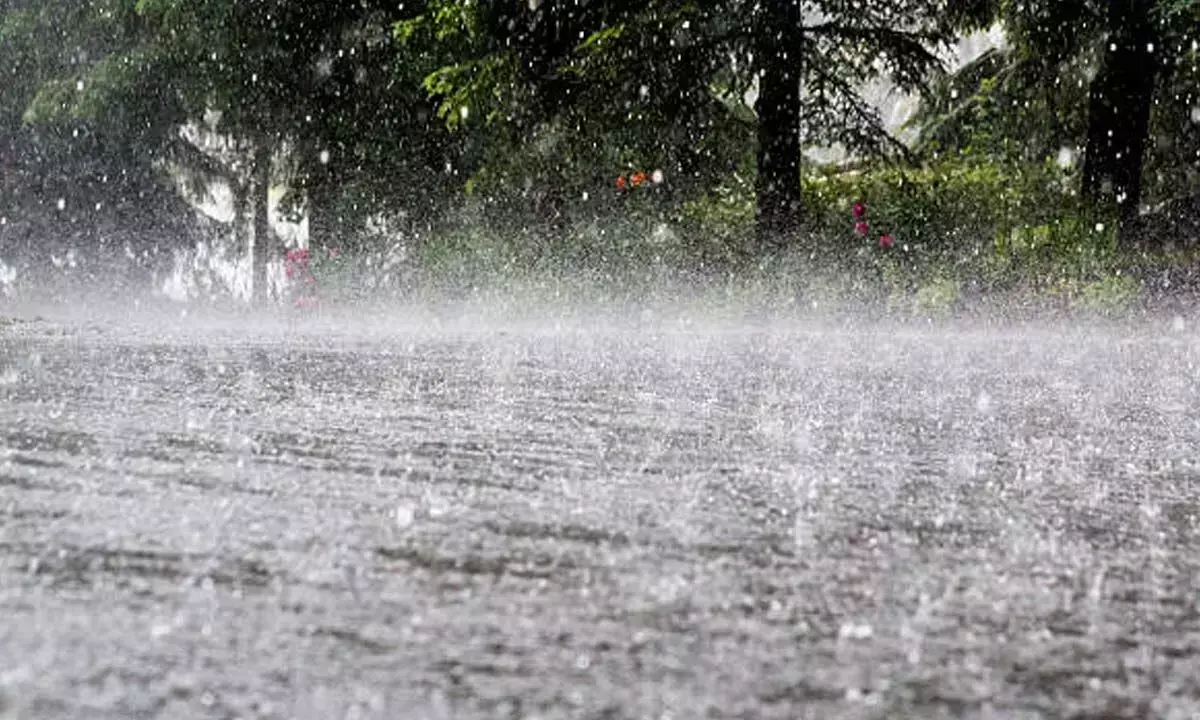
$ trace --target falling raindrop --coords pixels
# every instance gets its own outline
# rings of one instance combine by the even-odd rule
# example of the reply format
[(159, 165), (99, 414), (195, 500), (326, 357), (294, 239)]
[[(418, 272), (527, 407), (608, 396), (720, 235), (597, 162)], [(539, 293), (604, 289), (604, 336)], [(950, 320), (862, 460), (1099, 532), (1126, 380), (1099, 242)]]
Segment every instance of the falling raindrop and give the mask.
[(413, 504), (405, 502), (398, 505), (395, 509), (393, 514), (393, 518), (395, 526), (400, 529), (406, 529), (412, 526), (415, 522), (417, 509)]

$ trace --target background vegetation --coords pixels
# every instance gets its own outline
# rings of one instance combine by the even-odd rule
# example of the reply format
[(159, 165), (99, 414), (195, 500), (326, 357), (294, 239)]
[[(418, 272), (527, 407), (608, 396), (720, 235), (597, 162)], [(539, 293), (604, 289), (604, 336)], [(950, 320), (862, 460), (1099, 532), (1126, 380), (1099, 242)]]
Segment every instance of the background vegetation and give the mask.
[[(0, 0), (0, 259), (27, 265), (73, 251), (153, 265), (216, 234), (253, 250), (254, 288), (262, 295), (270, 261), (287, 250), (267, 219), (273, 191), (285, 213), (306, 219), (314, 258), (334, 247), (345, 254), (322, 269), (326, 282), (371, 266), (371, 283), (469, 288), (487, 280), (580, 275), (623, 287), (672, 275), (710, 283), (782, 270), (788, 292), (819, 281), (900, 307), (945, 310), (970, 297), (1005, 291), (1104, 308), (1188, 284), (1200, 223), (1200, 0), (620, 0), (357, 2), (266, 0)], [(903, 142), (894, 137), (862, 93), (880, 79), (922, 99)], [(999, 27), (1005, 42), (962, 67), (947, 67), (948, 52), (966, 33)], [(232, 209), (232, 218), (205, 220), (194, 205), (220, 195)], [(842, 150), (838, 163), (816, 162), (812, 150)]]

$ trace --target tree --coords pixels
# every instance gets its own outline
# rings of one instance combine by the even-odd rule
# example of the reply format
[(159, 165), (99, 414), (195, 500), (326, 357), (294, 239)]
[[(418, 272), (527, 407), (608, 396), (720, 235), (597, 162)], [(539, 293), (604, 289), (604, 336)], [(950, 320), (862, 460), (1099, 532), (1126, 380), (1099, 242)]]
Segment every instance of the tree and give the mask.
[[(117, 0), (68, 0), (57, 3), (11, 2), (0, 5), (0, 66), (9, 70), (0, 86), (0, 162), (4, 167), (4, 192), (0, 194), (0, 211), (27, 228), (28, 240), (9, 235), (7, 250), (22, 242), (46, 243), (67, 236), (85, 246), (133, 255), (139, 260), (151, 260), (164, 238), (188, 235), (193, 215), (158, 169), (168, 132), (179, 113), (164, 77), (147, 58), (134, 52), (146, 30), (128, 3)], [(27, 246), (21, 252), (36, 251), (40, 248)]]
[(266, 298), (268, 258), (273, 254), (269, 218), (269, 196), (272, 160), (281, 150), (292, 108), (289, 102), (299, 95), (297, 84), (307, 78), (296, 70), (308, 64), (295, 62), (312, 55), (313, 34), (287, 38), (279, 29), (295, 26), (296, 5), (276, 0), (254, 3), (239, 3), (228, 0), (203, 0), (194, 3), (177, 0), (138, 0), (138, 10), (154, 30), (145, 51), (169, 67), (188, 122), (204, 122), (214, 134), (231, 138), (226, 154), (233, 161), (217, 164), (218, 172), (228, 182), (234, 195), (235, 225), (241, 227), (245, 221), (239, 212), (248, 202), (251, 209), (252, 255), (252, 293), (258, 299)]
[(1194, 166), (1200, 143), (1192, 117), (1200, 91), (1195, 34), (1200, 12), (1194, 0), (1063, 0), (1054, 2), (992, 3), (986, 14), (1004, 27), (1008, 47), (994, 51), (940, 83), (941, 90), (919, 115), (924, 150), (961, 150), (986, 137), (991, 152), (1006, 144), (1025, 160), (1041, 161), (1067, 150), (1082, 151), (1083, 159), (1079, 180), (1080, 193), (1087, 209), (1101, 221), (1116, 220), (1122, 244), (1127, 248), (1152, 247), (1166, 238), (1145, 231), (1143, 214), (1148, 206), (1172, 199), (1182, 187), (1198, 187)]
[[(152, 51), (169, 68), (189, 123), (203, 125), (215, 136), (229, 139), (213, 170), (233, 187), (236, 207), (250, 206), (254, 294), (265, 297), (267, 260), (275, 254), (269, 220), (270, 188), (275, 183), (289, 178), (304, 196), (288, 198), (290, 206), (306, 205), (315, 245), (333, 244), (332, 233), (402, 200), (408, 209), (428, 213), (430, 199), (441, 196), (427, 185), (407, 191), (396, 175), (427, 176), (432, 163), (440, 170), (449, 149), (439, 128), (429, 122), (432, 112), (415, 82), (397, 83), (398, 64), (413, 58), (397, 56), (389, 28), (404, 12), (394, 4), (371, 1), (300, 3), (278, 0), (247, 3), (231, 0), (139, 0), (138, 9), (153, 26)], [(366, 196), (352, 202), (353, 212), (335, 212), (339, 197), (352, 193)]]
[(756, 7), (759, 17), (753, 28), (755, 56), (758, 65), (757, 134), (756, 216), (757, 244), (762, 248), (782, 244), (798, 231), (800, 222), (801, 116), (802, 112), (801, 85), (804, 37), (801, 24), (800, 3), (795, 0), (768, 0)]
[[(486, 14), (473, 3), (445, 0), (432, 4), (424, 20), (443, 36), (476, 38), (467, 55), (435, 74), (428, 84), (450, 123), (458, 123), (460, 112), (527, 131), (571, 116), (575, 130), (602, 127), (610, 142), (638, 144), (637, 132), (627, 132), (621, 120), (645, 117), (663, 123), (649, 127), (658, 146), (649, 154), (686, 159), (688, 146), (703, 146), (709, 133), (728, 135), (730, 126), (754, 130), (748, 137), (757, 137), (757, 232), (760, 250), (784, 245), (800, 226), (799, 185), (800, 149), (805, 145), (837, 143), (854, 152), (903, 151), (902, 145), (887, 134), (877, 113), (862, 100), (860, 87), (883, 72), (907, 90), (921, 87), (929, 71), (940, 63), (934, 51), (950, 39), (950, 0), (875, 0), (851, 5), (833, 0), (785, 0), (684, 3), (649, 0), (580, 4), (564, 2), (493, 2)], [(757, 93), (754, 113), (744, 114), (747, 93)], [(497, 15), (509, 21), (498, 24), (486, 20)], [(520, 103), (522, 93), (534, 101)]]
[(1142, 197), (1142, 173), (1149, 132), (1152, 103), (1159, 72), (1159, 59), (1163, 53), (1161, 33), (1154, 19), (1155, 0), (1109, 0), (1104, 24), (1106, 45), (1097, 73), (1090, 86), (1086, 143), (1081, 192), (1087, 205), (1104, 212), (1111, 212), (1115, 208), (1123, 243), (1128, 246), (1136, 244), (1136, 228)]

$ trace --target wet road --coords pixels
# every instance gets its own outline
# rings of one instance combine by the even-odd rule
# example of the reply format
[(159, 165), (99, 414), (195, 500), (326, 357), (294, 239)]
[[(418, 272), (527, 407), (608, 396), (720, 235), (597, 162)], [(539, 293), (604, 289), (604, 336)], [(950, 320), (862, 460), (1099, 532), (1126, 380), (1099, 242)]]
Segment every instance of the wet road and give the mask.
[(294, 324), (263, 328), (5, 323), (0, 338), (0, 718), (1187, 718), (1200, 716), (1200, 335), (1151, 321), (1136, 329), (820, 327), (783, 323), (736, 329), (644, 321), (632, 326), (456, 324), (438, 328)]

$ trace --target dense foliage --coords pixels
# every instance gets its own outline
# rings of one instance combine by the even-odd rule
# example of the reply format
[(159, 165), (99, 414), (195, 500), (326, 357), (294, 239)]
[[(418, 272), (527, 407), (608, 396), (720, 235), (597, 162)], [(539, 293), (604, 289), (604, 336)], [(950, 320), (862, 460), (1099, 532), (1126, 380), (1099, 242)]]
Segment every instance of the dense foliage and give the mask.
[[(196, 242), (199, 231), (227, 233), (239, 247), (253, 247), (256, 288), (266, 288), (267, 260), (284, 256), (269, 220), (271, 207), (306, 222), (311, 247), (358, 249), (362, 257), (402, 246), (409, 261), (444, 268), (576, 267), (611, 274), (615, 268), (667, 264), (712, 276), (789, 253), (830, 270), (913, 289), (945, 277), (969, 278), (968, 285), (1015, 283), (1052, 275), (1080, 280), (1113, 265), (1116, 252), (1190, 248), (1200, 223), (1189, 221), (1200, 207), (1200, 81), (1197, 39), (1200, 4), (1192, 0), (538, 0), (382, 2), (187, 0), (2, 0), (0, 4), (0, 259), (63, 243), (141, 258)], [(881, 82), (921, 99), (902, 141), (866, 94)], [(1005, 42), (960, 67), (947, 66), (948, 52), (964, 34), (997, 27)], [(195, 204), (227, 197), (232, 219), (200, 221)], [(805, 152), (832, 147), (851, 159), (831, 164), (803, 161)]]

